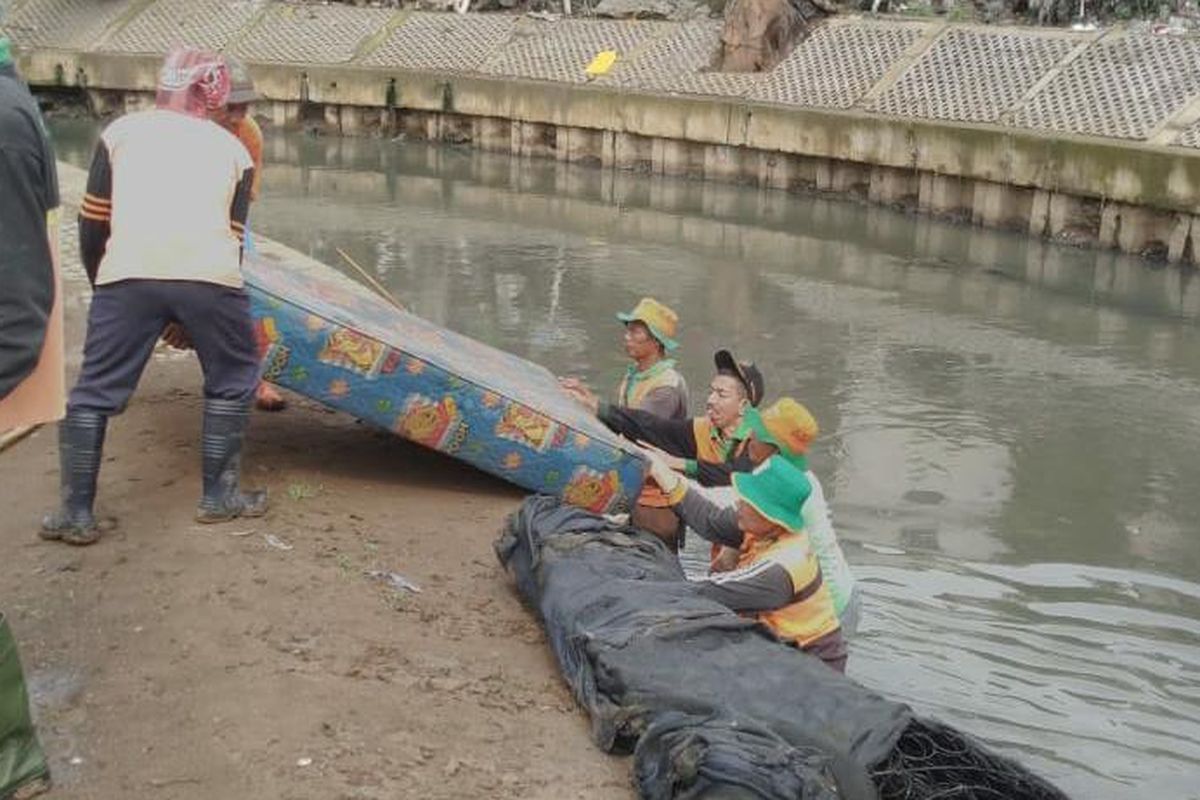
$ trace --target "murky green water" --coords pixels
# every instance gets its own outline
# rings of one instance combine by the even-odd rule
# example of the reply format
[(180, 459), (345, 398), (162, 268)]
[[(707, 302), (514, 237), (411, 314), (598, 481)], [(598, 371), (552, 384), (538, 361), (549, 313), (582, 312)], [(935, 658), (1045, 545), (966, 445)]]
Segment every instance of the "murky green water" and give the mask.
[[(410, 144), (280, 137), (268, 141), (263, 197), (252, 210), (252, 228), (336, 266), (338, 246), (377, 274), (398, 297), (426, 317), (607, 388), (614, 386), (623, 363), (614, 312), (651, 293), (681, 313), (681, 363), (695, 391), (706, 385), (713, 349), (726, 344), (763, 367), (770, 396), (793, 394), (814, 410), (824, 430), (813, 464), (826, 485), (849, 559), (866, 584), (867, 613), (849, 668), (861, 682), (982, 736), (1028, 762), (1079, 798), (1200, 798), (1200, 279), (1174, 268), (1152, 269), (1116, 255), (1073, 250), (848, 203), (583, 169)], [(58, 124), (61, 156), (83, 165), (90, 152), (90, 126)]]

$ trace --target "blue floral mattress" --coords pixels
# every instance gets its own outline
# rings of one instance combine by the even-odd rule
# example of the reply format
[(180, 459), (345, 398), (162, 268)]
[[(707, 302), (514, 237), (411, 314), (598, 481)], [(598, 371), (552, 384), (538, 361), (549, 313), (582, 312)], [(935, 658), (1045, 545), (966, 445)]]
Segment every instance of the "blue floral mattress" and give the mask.
[(440, 327), (396, 307), (362, 285), (327, 266), (273, 242), (256, 239), (256, 253), (247, 256), (244, 270), (267, 380), (468, 463), (529, 490), (560, 496), (569, 503), (606, 514), (630, 509), (644, 481), (641, 456), (561, 392), (553, 375), (541, 366)]

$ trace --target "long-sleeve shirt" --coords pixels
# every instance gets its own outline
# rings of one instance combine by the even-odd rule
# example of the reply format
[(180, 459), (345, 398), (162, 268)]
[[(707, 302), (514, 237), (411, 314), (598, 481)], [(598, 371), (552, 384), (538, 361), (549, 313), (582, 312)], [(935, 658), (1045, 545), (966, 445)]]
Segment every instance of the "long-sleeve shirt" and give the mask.
[[(812, 490), (801, 510), (805, 531), (817, 556), (823, 577), (832, 597), (836, 613), (841, 617), (849, 605), (856, 583), (834, 531), (829, 511), (820, 482), (812, 471), (805, 471)], [(675, 507), (679, 515), (705, 539), (733, 547), (739, 547), (741, 534), (737, 527), (736, 501), (720, 502), (713, 497), (710, 489), (708, 494), (692, 489), (687, 491), (681, 504)]]
[(693, 582), (703, 595), (739, 613), (752, 614), (782, 638), (819, 657), (836, 670), (845, 670), (846, 648), (831, 595), (824, 583), (818, 561), (807, 536), (802, 532), (785, 532), (771, 540), (748, 539), (737, 525), (737, 508), (715, 503), (697, 491), (687, 489), (685, 484), (681, 495), (672, 493), (675, 511), (690, 528), (705, 539), (741, 550), (738, 565), (734, 571), (713, 574)]
[(33, 373), (41, 355), (55, 298), (55, 284), (46, 215), (60, 204), (55, 160), (36, 103), (10, 63), (0, 64), (0, 399), (5, 398)]
[[(622, 408), (606, 403), (600, 403), (597, 413), (598, 418), (613, 431), (633, 441), (644, 441), (670, 454), (687, 460), (687, 474), (705, 486), (730, 484), (731, 478), (729, 464), (740, 463), (744, 456), (745, 434), (740, 428), (730, 437), (725, 437), (704, 417), (689, 419), (668, 419), (643, 411)], [(753, 467), (748, 460), (740, 471), (750, 471)]]
[(82, 261), (92, 283), (100, 285), (131, 279), (189, 280), (241, 287), (241, 248), (254, 177), (251, 156), (233, 135), (213, 122), (160, 109), (130, 114), (111, 124), (103, 133), (92, 162), (80, 215), (80, 244)]
[(814, 473), (807, 471), (806, 475), (811, 486), (811, 492), (801, 509), (804, 529), (809, 536), (818, 558), (823, 575), (830, 590), (839, 619), (843, 616), (852, 598), (857, 583), (843, 552), (835, 532), (829, 508), (820, 482)]

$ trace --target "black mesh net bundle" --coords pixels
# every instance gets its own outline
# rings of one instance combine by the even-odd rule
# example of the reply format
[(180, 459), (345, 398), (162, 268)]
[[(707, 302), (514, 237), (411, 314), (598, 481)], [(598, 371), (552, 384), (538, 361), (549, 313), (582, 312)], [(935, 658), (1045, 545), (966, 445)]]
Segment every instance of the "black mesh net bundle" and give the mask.
[(1009, 800), (1016, 797), (1031, 800), (1058, 800), (1066, 797), (1061, 791), (1012, 760), (996, 754), (972, 737), (937, 721), (919, 718), (910, 722), (886, 760), (872, 769), (872, 776), (882, 800), (904, 800), (922, 798), (942, 800)]
[(985, 746), (942, 724), (915, 718), (908, 707), (882, 697), (826, 667), (821, 661), (775, 639), (768, 630), (701, 596), (683, 577), (678, 561), (656, 538), (543, 497), (530, 497), (510, 519), (495, 547), (500, 559), (512, 573), (523, 599), (539, 614), (564, 677), (591, 718), (594, 740), (608, 752), (634, 752), (638, 788), (644, 798), (755, 798), (777, 800), (1004, 798), (1012, 800), (1057, 800), (1066, 796), (1012, 761), (991, 753)]

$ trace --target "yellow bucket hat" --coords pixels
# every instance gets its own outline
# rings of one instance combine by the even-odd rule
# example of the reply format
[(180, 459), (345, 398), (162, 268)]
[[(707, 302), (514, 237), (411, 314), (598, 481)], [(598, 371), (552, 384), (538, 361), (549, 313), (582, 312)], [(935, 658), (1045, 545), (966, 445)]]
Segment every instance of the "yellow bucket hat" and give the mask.
[(635, 321), (641, 322), (647, 326), (651, 333), (663, 346), (667, 350), (675, 350), (678, 346), (678, 342), (673, 338), (677, 335), (678, 316), (672, 309), (653, 298), (643, 297), (632, 311), (617, 313), (617, 319), (626, 324)]
[(778, 400), (768, 407), (758, 412), (758, 418), (749, 420), (758, 437), (766, 443), (775, 445), (785, 457), (805, 456), (811, 443), (819, 433), (818, 423), (806, 407), (790, 397), (786, 397)]

